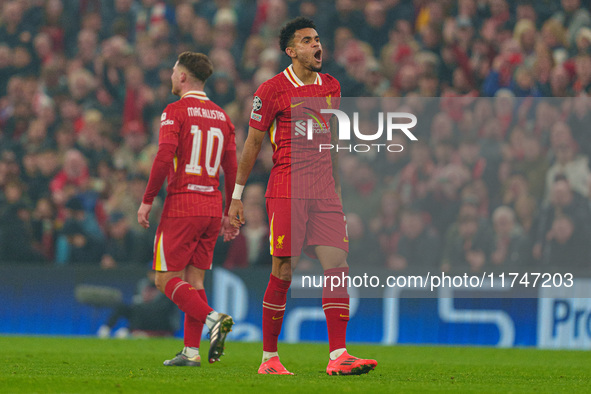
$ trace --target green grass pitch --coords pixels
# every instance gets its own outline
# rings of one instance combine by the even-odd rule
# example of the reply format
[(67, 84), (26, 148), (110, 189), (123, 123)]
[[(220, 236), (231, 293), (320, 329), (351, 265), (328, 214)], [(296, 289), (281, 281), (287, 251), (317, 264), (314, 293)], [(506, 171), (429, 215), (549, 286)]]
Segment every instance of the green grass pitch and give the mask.
[[(256, 374), (261, 355), (261, 343), (226, 343), (226, 353), (221, 362), (211, 365), (206, 362), (200, 367), (163, 367), (161, 361), (172, 356), (182, 348), (182, 341), (177, 339), (102, 340), (93, 338), (37, 337), (0, 336), (0, 393), (177, 393), (294, 392), (317, 393), (396, 392), (440, 392), (444, 391), (521, 393), (526, 392), (589, 392), (591, 377), (591, 351), (546, 351), (534, 349), (507, 349), (454, 347), (350, 345), (348, 349), (352, 355), (378, 359), (378, 368), (366, 376), (329, 376), (325, 374), (328, 353), (327, 344), (280, 344), (281, 361), (297, 376), (273, 376)], [(206, 354), (209, 345), (204, 340), (202, 354)]]

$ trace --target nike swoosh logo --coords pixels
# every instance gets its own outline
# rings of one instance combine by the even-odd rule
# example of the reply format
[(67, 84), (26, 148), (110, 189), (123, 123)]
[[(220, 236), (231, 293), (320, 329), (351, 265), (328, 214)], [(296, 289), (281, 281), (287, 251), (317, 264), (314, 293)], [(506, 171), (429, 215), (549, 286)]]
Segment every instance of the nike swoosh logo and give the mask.
[(273, 315), (272, 320), (279, 320), (283, 318), (283, 316), (281, 316), (277, 318), (274, 316)]
[(345, 318), (349, 318), (349, 316), (347, 315), (340, 314), (340, 317)]
[(347, 243), (349, 242), (349, 241), (345, 236), (343, 240), (343, 241)]
[(290, 108), (294, 108), (304, 103), (304, 101), (294, 104), (290, 104)]

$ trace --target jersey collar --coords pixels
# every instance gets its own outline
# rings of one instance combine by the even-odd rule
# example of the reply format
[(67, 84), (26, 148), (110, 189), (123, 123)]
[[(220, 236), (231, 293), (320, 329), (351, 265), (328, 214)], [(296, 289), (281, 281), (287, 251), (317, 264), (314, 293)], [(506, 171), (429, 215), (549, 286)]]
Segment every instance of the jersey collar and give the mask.
[(209, 100), (205, 92), (201, 91), (188, 91), (180, 98), (182, 99), (187, 97), (196, 98), (202, 100)]
[[(300, 87), (305, 85), (297, 76), (293, 70), (293, 65), (290, 65), (290, 66), (286, 68), (283, 72), (283, 73), (290, 83), (295, 87)], [(318, 85), (322, 85), (322, 80), (320, 76), (320, 73), (317, 73), (317, 77), (314, 83), (314, 84)]]

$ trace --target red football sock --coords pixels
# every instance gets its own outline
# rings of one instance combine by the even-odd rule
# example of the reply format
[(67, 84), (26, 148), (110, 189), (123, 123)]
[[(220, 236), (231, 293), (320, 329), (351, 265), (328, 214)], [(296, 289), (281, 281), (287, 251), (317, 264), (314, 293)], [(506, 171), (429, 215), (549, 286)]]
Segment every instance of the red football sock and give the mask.
[(198, 291), (187, 282), (179, 278), (173, 278), (166, 283), (165, 290), (166, 296), (174, 302), (181, 310), (191, 317), (203, 323), (204, 323), (207, 316), (213, 309), (203, 300)]
[[(199, 348), (202, 334), (203, 330), (204, 323), (192, 317), (185, 313), (184, 330), (184, 345), (187, 347), (194, 347)], [(199, 289), (201, 290), (197, 290), (202, 300), (207, 304), (207, 297), (204, 289)]]
[[(324, 275), (326, 278), (326, 285), (323, 289), (323, 295), (322, 304), (326, 318), (330, 352), (342, 348), (346, 348), (346, 331), (349, 318), (349, 296), (347, 290), (347, 283), (343, 279), (343, 275), (348, 277), (349, 271), (349, 267), (335, 268), (324, 271)], [(331, 276), (339, 277), (340, 281), (340, 286), (331, 287)], [(334, 284), (337, 284), (336, 278)]]
[(291, 281), (282, 280), (276, 277), (271, 274), (269, 282), (263, 300), (263, 317), (262, 321), (263, 335), (263, 351), (270, 352), (277, 352), (277, 347), (278, 337), (281, 331), (286, 302), (287, 294)]

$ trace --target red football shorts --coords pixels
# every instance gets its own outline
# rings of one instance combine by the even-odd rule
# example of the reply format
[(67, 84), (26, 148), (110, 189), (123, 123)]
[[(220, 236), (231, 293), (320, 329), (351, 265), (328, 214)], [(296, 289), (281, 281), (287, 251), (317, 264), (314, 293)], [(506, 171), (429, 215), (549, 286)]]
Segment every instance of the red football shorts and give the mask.
[(270, 247), (271, 255), (279, 257), (290, 256), (300, 256), (302, 249), (309, 256), (315, 258), (314, 246), (320, 245), (336, 247), (348, 252), (348, 239), (346, 225), (346, 219), (343, 213), (340, 199), (302, 199), (266, 198), (266, 204), (270, 227)]
[(155, 236), (153, 269), (157, 271), (183, 271), (189, 264), (204, 270), (211, 269), (214, 247), (221, 228), (221, 217), (195, 216), (197, 217), (162, 217)]

